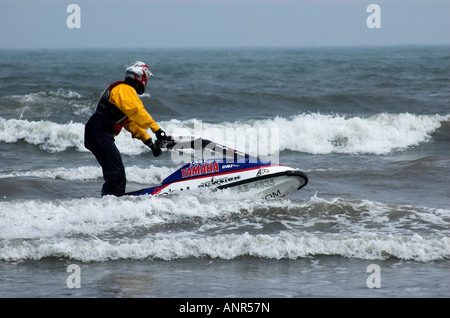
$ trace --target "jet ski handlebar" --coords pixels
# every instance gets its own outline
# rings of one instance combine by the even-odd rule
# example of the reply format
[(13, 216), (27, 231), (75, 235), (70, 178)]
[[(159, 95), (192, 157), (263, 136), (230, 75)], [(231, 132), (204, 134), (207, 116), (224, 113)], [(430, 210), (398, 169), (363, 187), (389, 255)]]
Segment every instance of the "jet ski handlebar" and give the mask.
[(164, 139), (158, 140), (155, 142), (161, 149), (163, 148), (172, 149), (176, 144), (172, 136), (168, 136)]

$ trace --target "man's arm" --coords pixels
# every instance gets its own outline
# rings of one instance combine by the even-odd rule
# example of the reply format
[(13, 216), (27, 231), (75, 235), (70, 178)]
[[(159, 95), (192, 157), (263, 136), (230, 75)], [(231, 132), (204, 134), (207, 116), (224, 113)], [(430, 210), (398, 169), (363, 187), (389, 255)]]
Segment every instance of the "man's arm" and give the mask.
[[(155, 122), (151, 116), (146, 110), (142, 102), (139, 98), (134, 88), (126, 84), (120, 84), (112, 89), (109, 101), (115, 105), (127, 116), (129, 120), (135, 123), (140, 128), (144, 130), (150, 128), (154, 133), (160, 129), (159, 125)], [(138, 130), (133, 128), (131, 132)]]

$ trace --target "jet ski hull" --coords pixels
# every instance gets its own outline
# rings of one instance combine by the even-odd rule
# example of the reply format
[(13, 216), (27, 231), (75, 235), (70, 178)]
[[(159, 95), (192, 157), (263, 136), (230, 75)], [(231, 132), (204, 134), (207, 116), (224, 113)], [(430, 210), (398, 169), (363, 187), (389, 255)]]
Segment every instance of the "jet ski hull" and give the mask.
[[(185, 149), (195, 149), (198, 144), (203, 150), (203, 158), (187, 163), (162, 181), (161, 185), (143, 189), (126, 194), (129, 195), (162, 195), (181, 191), (209, 189), (216, 190), (230, 189), (230, 192), (240, 197), (247, 196), (268, 199), (281, 198), (290, 193), (304, 187), (308, 182), (307, 175), (296, 169), (268, 162), (264, 162), (260, 159), (205, 139), (198, 138), (194, 140), (182, 141), (170, 146), (171, 149), (181, 152)], [(211, 151), (210, 156), (214, 155), (214, 159), (205, 159), (206, 150)]]
[(308, 183), (308, 178), (303, 172), (289, 167), (277, 165), (267, 165), (243, 169), (233, 170), (226, 172), (219, 172), (203, 176), (196, 176), (183, 180), (179, 180), (153, 187), (129, 193), (131, 195), (163, 195), (183, 191), (209, 189), (217, 190), (228, 189), (231, 193), (241, 197), (251, 197), (267, 199), (273, 199), (282, 198), (288, 194), (304, 187)]

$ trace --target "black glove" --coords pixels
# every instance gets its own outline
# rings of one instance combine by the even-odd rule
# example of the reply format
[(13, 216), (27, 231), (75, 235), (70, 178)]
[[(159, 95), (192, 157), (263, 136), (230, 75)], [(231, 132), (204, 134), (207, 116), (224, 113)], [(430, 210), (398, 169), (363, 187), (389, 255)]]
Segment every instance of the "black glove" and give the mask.
[(158, 144), (154, 144), (151, 138), (150, 138), (143, 143), (148, 146), (151, 149), (154, 156), (157, 157), (162, 154), (162, 151)]
[(155, 132), (155, 134), (157, 138), (158, 141), (163, 142), (167, 142), (168, 138), (166, 133), (160, 128), (159, 130)]
[(175, 144), (173, 139), (172, 136), (167, 136), (167, 134), (161, 129), (159, 129), (159, 130), (155, 132), (156, 138), (157, 136), (157, 141), (154, 143), (157, 145), (161, 148), (172, 148), (174, 145)]

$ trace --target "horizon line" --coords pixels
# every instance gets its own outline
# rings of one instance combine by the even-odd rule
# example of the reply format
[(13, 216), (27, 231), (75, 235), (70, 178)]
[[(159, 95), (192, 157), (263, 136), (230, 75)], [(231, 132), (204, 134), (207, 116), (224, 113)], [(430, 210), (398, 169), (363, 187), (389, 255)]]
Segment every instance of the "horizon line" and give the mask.
[(189, 50), (198, 49), (200, 50), (211, 49), (215, 50), (220, 49), (303, 49), (326, 48), (365, 48), (388, 47), (445, 47), (450, 46), (450, 43), (438, 43), (428, 44), (412, 43), (410, 44), (346, 44), (338, 45), (334, 44), (326, 45), (291, 45), (267, 46), (261, 45), (243, 46), (239, 45), (233, 46), (234, 45), (226, 46), (166, 46), (144, 47), (115, 47), (101, 46), (65, 47), (0, 47), (0, 50)]

